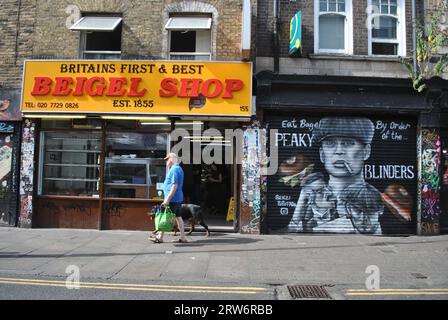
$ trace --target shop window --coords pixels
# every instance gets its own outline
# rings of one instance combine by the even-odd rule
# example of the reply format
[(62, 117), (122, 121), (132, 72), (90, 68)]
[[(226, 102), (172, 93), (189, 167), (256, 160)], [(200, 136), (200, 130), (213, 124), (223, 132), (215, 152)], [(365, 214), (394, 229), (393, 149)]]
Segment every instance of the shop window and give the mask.
[(80, 31), (81, 33), (81, 48), (80, 57), (83, 59), (107, 59), (118, 60), (121, 56), (122, 17), (108, 17), (88, 16), (82, 18), (71, 27), (71, 30)]
[(406, 56), (405, 40), (406, 36), (405, 23), (405, 7), (404, 0), (369, 0), (369, 55)]
[(168, 141), (168, 134), (154, 133), (111, 132), (107, 133), (106, 142), (105, 177), (104, 185), (105, 197), (110, 198), (129, 198), (156, 199), (160, 197), (161, 184), (164, 181), (166, 173), (166, 164), (163, 159), (167, 152), (169, 144)]
[(351, 54), (353, 53), (353, 40), (352, 5), (352, 0), (315, 0), (315, 53), (328, 53)]
[(38, 194), (43, 195), (76, 196), (82, 196), (99, 197), (100, 181), (99, 177), (100, 169), (101, 139), (101, 133), (67, 132), (42, 132), (39, 175), (39, 183)]
[(202, 16), (198, 17), (194, 16), (190, 17), (181, 16), (183, 17), (171, 17), (168, 21), (165, 27), (169, 32), (169, 60), (211, 60), (211, 18)]

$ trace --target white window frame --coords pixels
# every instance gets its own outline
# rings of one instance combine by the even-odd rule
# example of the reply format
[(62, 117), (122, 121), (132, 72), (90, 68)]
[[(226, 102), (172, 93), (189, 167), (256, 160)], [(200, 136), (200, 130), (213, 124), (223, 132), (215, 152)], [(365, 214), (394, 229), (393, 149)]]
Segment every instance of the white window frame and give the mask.
[[(315, 54), (340, 54), (353, 55), (353, 11), (352, 0), (345, 0), (345, 13), (327, 11), (329, 12), (320, 12), (320, 0), (314, 0), (314, 50)], [(345, 17), (345, 32), (344, 39), (345, 37), (344, 49), (320, 49), (319, 38), (319, 19), (321, 15), (325, 15), (328, 14), (334, 14), (339, 15)]]
[(90, 50), (86, 50), (87, 42), (87, 34), (90, 32), (103, 32), (112, 31), (116, 29), (122, 22), (122, 17), (115, 17), (118, 21), (110, 28), (91, 28), (93, 29), (79, 28), (78, 26), (84, 19), (89, 18), (105, 18), (101, 16), (86, 16), (78, 20), (70, 29), (74, 31), (80, 31), (79, 58), (82, 59), (94, 59), (85, 56), (89, 54), (100, 55), (100, 58), (93, 58), (96, 59), (116, 60), (120, 60), (122, 51), (112, 51)]
[[(110, 51), (90, 50), (86, 50), (87, 40), (87, 31), (81, 31), (80, 51), (80, 59), (84, 59), (91, 60), (91, 58), (87, 58), (86, 55), (91, 54), (101, 55), (101, 60), (105, 59), (106, 60), (120, 60), (122, 51)], [(98, 59), (99, 58), (95, 58), (94, 60)]]
[[(368, 54), (372, 56), (395, 57), (406, 57), (406, 15), (405, 0), (397, 0), (397, 15), (386, 14), (378, 13), (373, 13), (372, 0), (368, 0)], [(381, 16), (397, 18), (397, 39), (388, 39), (372, 38), (372, 19)], [(372, 51), (373, 51), (372, 46), (373, 43), (393, 43), (398, 45), (397, 55), (385, 55), (373, 54)]]
[[(187, 58), (193, 56), (195, 61), (210, 61), (212, 57), (212, 19), (210, 16), (207, 27), (203, 28), (196, 28), (182, 29), (168, 28), (169, 23), (172, 18), (169, 19), (164, 28), (168, 31), (168, 59), (171, 60), (178, 61), (178, 60), (182, 61), (184, 59), (172, 59), (176, 56), (181, 57), (183, 56)], [(201, 52), (197, 51), (193, 52), (170, 52), (171, 46), (171, 31), (182, 31), (184, 30), (195, 31), (207, 31), (209, 34), (210, 43), (209, 46), (209, 51), (205, 52)], [(197, 18), (193, 16), (192, 19)], [(189, 17), (187, 14), (185, 17)], [(201, 18), (203, 17), (198, 17)]]

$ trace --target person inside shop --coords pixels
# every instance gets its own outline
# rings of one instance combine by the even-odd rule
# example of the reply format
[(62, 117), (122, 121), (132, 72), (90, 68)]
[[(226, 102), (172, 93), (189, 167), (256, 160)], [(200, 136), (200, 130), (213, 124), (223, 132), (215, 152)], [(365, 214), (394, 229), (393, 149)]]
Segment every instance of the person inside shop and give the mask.
[[(169, 153), (164, 159), (166, 162), (169, 169), (163, 184), (164, 200), (161, 206), (169, 206), (171, 210), (176, 216), (177, 226), (180, 232), (180, 238), (172, 241), (179, 243), (186, 243), (188, 242), (185, 235), (184, 224), (181, 214), (181, 208), (184, 198), (182, 190), (184, 181), (184, 173), (179, 163), (180, 162), (178, 156), (174, 153)], [(148, 238), (155, 243), (163, 243), (164, 232), (160, 231), (155, 237)]]
[(200, 205), (202, 203), (201, 182), (201, 178), (202, 170), (201, 165), (193, 165), (193, 183), (191, 197), (191, 203), (194, 204)]
[(202, 177), (204, 196), (204, 203), (205, 211), (215, 215), (219, 213), (219, 205), (220, 201), (219, 197), (223, 197), (220, 195), (221, 185), (223, 181), (223, 176), (216, 164), (212, 163), (203, 167)]
[(364, 180), (363, 172), (364, 162), (371, 156), (371, 144), (374, 134), (374, 124), (368, 118), (328, 117), (322, 119), (315, 130), (314, 137), (315, 141), (320, 144), (319, 153), (321, 162), (323, 163), (328, 175), (328, 182), (321, 173), (314, 173), (301, 182), (301, 192), (289, 228), (299, 229), (299, 231), (328, 232), (334, 231), (351, 233), (378, 234), (382, 233), (379, 217), (383, 214), (384, 208), (380, 192)]

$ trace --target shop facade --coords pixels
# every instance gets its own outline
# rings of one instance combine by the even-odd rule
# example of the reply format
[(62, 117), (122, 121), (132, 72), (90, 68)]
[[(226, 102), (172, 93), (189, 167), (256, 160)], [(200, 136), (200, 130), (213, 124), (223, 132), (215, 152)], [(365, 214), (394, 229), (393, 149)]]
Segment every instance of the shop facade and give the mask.
[[(163, 196), (161, 191), (167, 168), (162, 158), (170, 151), (176, 150), (182, 158), (185, 175), (184, 190), (186, 202), (200, 204), (206, 199), (200, 197), (205, 189), (204, 179), (211, 163), (202, 156), (209, 155), (215, 160), (221, 157), (222, 162), (216, 161), (222, 181), (219, 193), (224, 195), (215, 215), (210, 215), (208, 224), (215, 228), (224, 227), (228, 230), (238, 230), (238, 212), (239, 178), (241, 167), (237, 164), (235, 145), (225, 138), (225, 131), (242, 129), (250, 123), (252, 104), (252, 67), (251, 63), (235, 62), (111, 61), (65, 60), (61, 61), (27, 61), (25, 65), (22, 104), (25, 131), (29, 134), (21, 142), (30, 153), (23, 156), (22, 167), (25, 160), (34, 164), (34, 170), (23, 169), (21, 180), (28, 182), (27, 193), (21, 197), (21, 216), (24, 222), (23, 227), (147, 230), (153, 230), (154, 226), (147, 214), (153, 206), (161, 203)], [(228, 220), (230, 203), (235, 214)], [(231, 161), (224, 161), (229, 152)]]
[(278, 166), (277, 173), (266, 177), (266, 188), (261, 233), (349, 233), (387, 235), (417, 234), (421, 230), (424, 216), (421, 197), (422, 179), (421, 147), (422, 139), (421, 116), (426, 110), (425, 96), (415, 93), (409, 81), (404, 79), (386, 79), (346, 77), (277, 75), (266, 71), (257, 74), (258, 91), (257, 108), (263, 127), (269, 132), (270, 146), (275, 146)]

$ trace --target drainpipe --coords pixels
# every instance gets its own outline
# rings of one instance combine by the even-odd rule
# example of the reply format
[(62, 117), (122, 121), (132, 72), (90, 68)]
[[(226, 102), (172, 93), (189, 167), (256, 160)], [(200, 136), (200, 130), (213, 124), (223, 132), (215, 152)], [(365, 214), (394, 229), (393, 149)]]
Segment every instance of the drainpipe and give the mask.
[(417, 50), (416, 30), (417, 23), (416, 8), (416, 0), (412, 0), (412, 17), (413, 25), (412, 29), (413, 45), (413, 65), (414, 71), (418, 72), (417, 71), (417, 54), (416, 50)]
[(274, 64), (274, 73), (278, 74), (279, 72), (279, 45), (278, 24), (278, 14), (279, 10), (278, 5), (279, 5), (278, 0), (273, 0), (274, 10), (274, 23), (273, 40), (273, 44)]
[(15, 53), (14, 66), (17, 66), (18, 52), (18, 40), (20, 28), (20, 22), (21, 4), (22, 0), (19, 0), (17, 6), (18, 6), (17, 10), (16, 27), (15, 46)]

